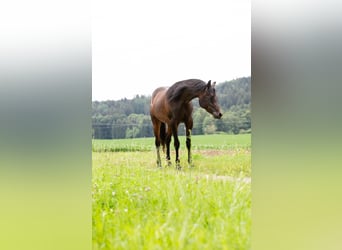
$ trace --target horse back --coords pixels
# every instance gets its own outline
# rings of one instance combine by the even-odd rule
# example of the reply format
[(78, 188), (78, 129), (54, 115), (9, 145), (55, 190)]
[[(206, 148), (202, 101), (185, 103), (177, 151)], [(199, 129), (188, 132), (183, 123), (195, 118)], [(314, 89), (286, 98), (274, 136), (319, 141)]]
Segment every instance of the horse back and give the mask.
[(167, 88), (165, 87), (160, 87), (156, 89), (152, 94), (151, 101), (151, 106), (155, 101), (156, 97), (164, 93), (164, 92), (166, 93)]
[(176, 119), (178, 123), (179, 122), (185, 122), (192, 121), (192, 116), (193, 107), (191, 102), (173, 101), (169, 101), (167, 97), (167, 92), (168, 88), (164, 87), (160, 87), (155, 90), (152, 94), (151, 100), (150, 111), (151, 116), (157, 119), (162, 122), (169, 124), (172, 119)]

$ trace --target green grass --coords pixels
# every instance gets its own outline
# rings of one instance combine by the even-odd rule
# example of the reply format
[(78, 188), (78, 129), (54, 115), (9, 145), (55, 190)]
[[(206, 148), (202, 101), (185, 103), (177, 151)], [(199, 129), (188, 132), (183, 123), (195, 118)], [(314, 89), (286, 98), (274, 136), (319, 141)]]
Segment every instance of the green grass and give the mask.
[[(192, 136), (192, 148), (195, 149), (233, 149), (240, 148), (249, 149), (251, 145), (251, 135), (249, 134), (234, 135), (224, 134), (218, 135), (196, 135)], [(93, 140), (92, 144), (92, 148), (93, 152), (121, 152), (144, 151), (149, 151), (155, 149), (154, 142), (154, 138), (149, 138), (122, 139), (110, 140)], [(185, 149), (185, 137), (180, 135), (179, 139), (181, 143), (181, 148), (184, 147)]]
[[(143, 150), (137, 150), (133, 152), (106, 152), (99, 150), (93, 153), (93, 249), (250, 249), (251, 203), (250, 182), (243, 181), (240, 177), (250, 177), (250, 136), (199, 136), (193, 139), (193, 144), (197, 143), (199, 149), (193, 151), (194, 168), (186, 167), (186, 149), (180, 152), (183, 167), (181, 171), (176, 170), (174, 165), (160, 169), (156, 167), (155, 151), (153, 146), (153, 139), (135, 139), (136, 148), (148, 146), (152, 142), (152, 147), (149, 151)], [(104, 141), (111, 147), (126, 144), (128, 140)], [(103, 141), (93, 141), (93, 148), (102, 145)], [(228, 176), (237, 178), (231, 179), (220, 178)], [(175, 159), (173, 150), (171, 158)], [(224, 145), (219, 144), (220, 140)]]

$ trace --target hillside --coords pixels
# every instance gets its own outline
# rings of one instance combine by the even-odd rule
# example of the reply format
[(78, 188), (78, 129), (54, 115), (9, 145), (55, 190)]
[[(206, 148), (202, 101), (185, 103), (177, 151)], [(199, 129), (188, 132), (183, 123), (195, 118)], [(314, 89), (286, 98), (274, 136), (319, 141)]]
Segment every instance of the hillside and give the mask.
[[(99, 139), (126, 138), (149, 137), (153, 136), (152, 125), (149, 114), (149, 110), (150, 96), (142, 96), (138, 95), (132, 99), (122, 99), (118, 101), (94, 101), (92, 104), (92, 119), (93, 139)], [(249, 133), (251, 129), (250, 107), (251, 103), (251, 77), (244, 77), (217, 84), (216, 89), (219, 103), (222, 110), (223, 116), (221, 120), (215, 120), (203, 109), (199, 107), (197, 98), (193, 100), (194, 108), (193, 118), (194, 122), (193, 134), (233, 133), (235, 134), (242, 133)], [(181, 125), (179, 129), (180, 134), (184, 134), (184, 129)]]

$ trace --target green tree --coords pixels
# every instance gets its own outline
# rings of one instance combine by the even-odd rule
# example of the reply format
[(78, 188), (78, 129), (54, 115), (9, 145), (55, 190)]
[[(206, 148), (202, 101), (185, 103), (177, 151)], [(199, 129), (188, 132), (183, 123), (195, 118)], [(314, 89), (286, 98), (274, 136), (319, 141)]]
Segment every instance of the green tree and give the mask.
[(208, 117), (209, 116), (205, 117), (205, 118), (203, 122), (203, 130), (204, 134), (213, 134), (215, 133), (217, 129), (214, 121), (212, 117)]
[(206, 111), (200, 108), (197, 108), (193, 115), (193, 128), (192, 133), (195, 135), (203, 134), (203, 125), (202, 125), (205, 118), (207, 116)]
[(130, 127), (132, 128), (127, 128), (126, 131), (125, 138), (136, 138), (139, 133), (139, 128), (135, 126)]
[[(107, 101), (96, 101), (92, 102), (92, 130), (93, 138), (98, 139), (104, 139), (132, 137), (142, 137), (153, 136), (153, 132), (152, 125), (149, 114), (150, 96), (136, 95), (132, 100), (126, 98), (116, 101), (109, 100)], [(250, 113), (251, 97), (251, 77), (243, 77), (217, 84), (216, 91), (223, 116), (221, 120), (214, 120), (211, 115), (199, 106), (197, 98), (192, 101), (194, 107), (193, 118), (194, 124), (192, 134), (199, 134), (219, 132), (230, 133), (245, 133), (251, 131), (251, 117)], [(179, 132), (184, 135), (184, 128), (180, 126)]]

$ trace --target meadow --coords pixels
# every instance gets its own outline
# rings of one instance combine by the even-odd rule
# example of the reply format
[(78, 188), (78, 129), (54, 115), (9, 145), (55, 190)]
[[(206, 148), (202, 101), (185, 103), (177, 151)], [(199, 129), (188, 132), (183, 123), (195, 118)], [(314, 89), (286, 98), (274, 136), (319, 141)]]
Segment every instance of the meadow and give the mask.
[[(180, 151), (182, 170), (176, 170), (174, 164), (169, 167), (157, 168), (153, 138), (128, 139), (116, 140), (93, 140), (92, 145), (93, 176), (92, 180), (93, 228), (93, 249), (250, 249), (251, 209), (251, 157), (250, 153), (251, 139), (249, 134), (245, 135), (216, 135), (196, 136), (192, 137), (194, 167), (190, 168), (186, 163), (185, 137), (180, 137), (181, 147)], [(171, 160), (174, 160), (174, 151), (171, 150)]]

